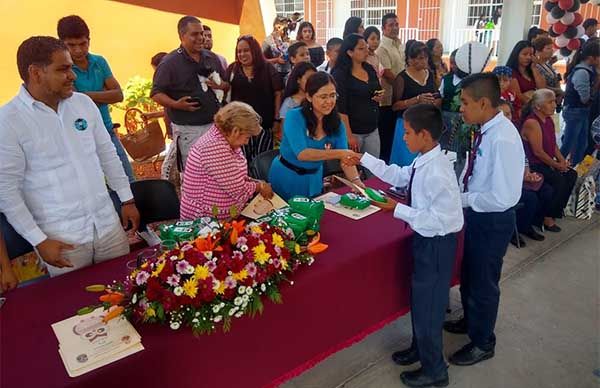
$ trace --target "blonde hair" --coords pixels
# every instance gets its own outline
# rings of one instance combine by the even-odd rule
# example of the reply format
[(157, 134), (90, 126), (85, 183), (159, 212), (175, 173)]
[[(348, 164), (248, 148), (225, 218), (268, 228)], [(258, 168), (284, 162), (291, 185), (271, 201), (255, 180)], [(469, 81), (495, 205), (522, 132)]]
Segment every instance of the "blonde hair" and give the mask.
[(214, 117), (214, 122), (219, 129), (226, 135), (229, 135), (236, 127), (240, 132), (242, 134), (249, 134), (253, 136), (257, 135), (262, 131), (261, 124), (261, 117), (251, 106), (245, 103), (236, 101), (227, 104), (216, 113)]

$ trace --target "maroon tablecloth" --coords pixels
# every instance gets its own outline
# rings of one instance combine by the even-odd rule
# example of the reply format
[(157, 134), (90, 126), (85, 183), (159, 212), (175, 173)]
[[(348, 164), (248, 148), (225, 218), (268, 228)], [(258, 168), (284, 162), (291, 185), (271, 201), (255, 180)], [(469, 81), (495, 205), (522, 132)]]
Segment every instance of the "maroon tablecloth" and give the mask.
[[(194, 337), (188, 329), (172, 330), (167, 327), (151, 325), (137, 325), (145, 350), (117, 362), (76, 378), (69, 378), (58, 354), (58, 342), (51, 328), (51, 324), (74, 315), (78, 308), (94, 302), (97, 295), (85, 292), (84, 287), (91, 284), (106, 283), (124, 277), (126, 256), (7, 293), (7, 301), (0, 311), (0, 387), (5, 388), (30, 387), (141, 387), (260, 387), (277, 385), (307, 369), (329, 355), (357, 341), (408, 311), (410, 275), (412, 268), (411, 231), (389, 213), (379, 212), (357, 222), (327, 211), (322, 222), (322, 241), (330, 245), (329, 250), (319, 256), (311, 267), (300, 269), (293, 278), (295, 284), (282, 287), (283, 304), (279, 306), (266, 301), (264, 314), (255, 318), (244, 317), (233, 321), (232, 330), (226, 334), (219, 332), (209, 336)], [(463, 249), (461, 237), (457, 254), (457, 269)], [(384, 187), (381, 183), (372, 181), (371, 186)]]

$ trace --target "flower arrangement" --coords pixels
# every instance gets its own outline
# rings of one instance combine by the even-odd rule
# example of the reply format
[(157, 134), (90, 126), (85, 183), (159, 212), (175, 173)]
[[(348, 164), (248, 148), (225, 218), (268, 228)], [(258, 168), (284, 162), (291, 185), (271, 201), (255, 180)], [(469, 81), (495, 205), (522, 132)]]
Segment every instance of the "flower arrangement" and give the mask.
[(279, 286), (283, 281), (289, 281), (288, 277), (301, 265), (311, 265), (314, 261), (314, 255), (325, 250), (327, 245), (320, 243), (318, 233), (307, 246), (303, 247), (298, 244), (291, 233), (266, 223), (255, 222), (247, 224), (243, 220), (217, 223), (213, 229), (206, 231), (192, 241), (183, 242), (176, 248), (147, 261), (131, 272), (124, 283), (116, 283), (106, 288), (99, 286), (89, 286), (87, 291), (108, 291), (99, 299), (109, 311), (109, 318), (123, 314), (134, 321), (167, 324), (175, 331), (184, 325), (190, 327), (195, 335), (214, 332), (220, 324), (225, 332), (230, 329), (232, 320), (247, 315), (254, 316), (263, 310), (262, 296), (266, 296), (276, 304), (282, 301)]

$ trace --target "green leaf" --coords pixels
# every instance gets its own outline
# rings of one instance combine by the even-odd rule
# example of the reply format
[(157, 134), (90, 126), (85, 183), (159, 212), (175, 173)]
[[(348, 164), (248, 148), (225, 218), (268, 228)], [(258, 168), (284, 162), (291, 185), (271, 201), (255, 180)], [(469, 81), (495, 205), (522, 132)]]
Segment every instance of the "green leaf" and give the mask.
[(95, 306), (87, 306), (82, 308), (77, 311), (77, 315), (84, 315), (88, 314), (92, 312), (98, 307), (100, 306), (96, 305), (93, 305)]
[(156, 304), (158, 305), (156, 309), (157, 319), (158, 317), (159, 321), (164, 321), (165, 317), (164, 309), (161, 303)]
[(229, 210), (230, 215), (232, 219), (233, 219), (237, 218), (238, 214), (238, 210), (236, 206), (234, 205), (232, 205)]
[(250, 302), (248, 307), (249, 309), (249, 313), (250, 317), (254, 318), (257, 314), (262, 315), (264, 308), (264, 306), (260, 297), (261, 296), (254, 296)]
[(95, 284), (97, 285), (90, 285), (85, 287), (85, 290), (89, 292), (102, 292), (106, 290), (106, 286), (99, 284)]
[(232, 321), (231, 317), (225, 317), (223, 321), (223, 332), (227, 333), (228, 332), (231, 330), (231, 321)]
[(272, 287), (267, 290), (267, 295), (272, 302), (277, 304), (281, 304), (283, 303), (281, 294), (280, 293), (277, 288), (273, 287)]
[(213, 217), (217, 218), (219, 213), (219, 210), (217, 206), (215, 205), (213, 205), (212, 208), (212, 213)]

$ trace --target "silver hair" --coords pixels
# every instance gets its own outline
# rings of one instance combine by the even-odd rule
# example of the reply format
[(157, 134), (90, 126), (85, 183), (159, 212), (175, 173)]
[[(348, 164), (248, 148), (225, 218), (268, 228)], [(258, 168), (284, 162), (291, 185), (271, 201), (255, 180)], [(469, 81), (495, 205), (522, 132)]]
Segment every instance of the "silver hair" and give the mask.
[(555, 99), (556, 97), (555, 93), (551, 90), (546, 88), (542, 88), (535, 91), (532, 96), (530, 103), (532, 108), (534, 109), (544, 102), (550, 99)]

